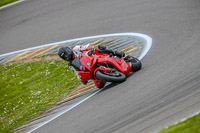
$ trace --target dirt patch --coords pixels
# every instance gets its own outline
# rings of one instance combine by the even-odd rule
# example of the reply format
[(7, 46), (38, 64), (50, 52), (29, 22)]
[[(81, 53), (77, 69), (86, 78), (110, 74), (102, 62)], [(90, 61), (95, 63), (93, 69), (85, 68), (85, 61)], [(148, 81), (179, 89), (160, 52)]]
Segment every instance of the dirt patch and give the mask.
[(39, 61), (44, 60), (63, 60), (57, 55), (49, 55), (51, 56), (46, 55), (48, 56), (38, 57), (28, 58), (15, 61), (11, 61), (3, 64), (8, 64), (23, 63), (27, 63)]

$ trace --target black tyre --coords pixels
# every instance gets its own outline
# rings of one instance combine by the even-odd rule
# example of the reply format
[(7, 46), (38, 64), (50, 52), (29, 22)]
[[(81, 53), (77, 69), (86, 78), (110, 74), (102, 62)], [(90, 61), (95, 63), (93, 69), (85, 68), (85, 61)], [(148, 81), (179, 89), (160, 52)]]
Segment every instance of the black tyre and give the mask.
[(135, 72), (140, 70), (142, 66), (142, 64), (140, 60), (132, 56), (128, 56), (128, 59), (124, 60), (127, 62), (131, 62), (132, 64), (132, 71)]
[(132, 66), (132, 71), (135, 72), (140, 70), (142, 66), (142, 65), (141, 61), (136, 58), (134, 58), (131, 60)]
[(109, 82), (120, 83), (126, 80), (126, 76), (122, 73), (117, 71), (114, 73), (107, 73), (99, 71), (98, 70), (95, 74), (96, 78), (101, 79), (99, 80), (103, 80)]

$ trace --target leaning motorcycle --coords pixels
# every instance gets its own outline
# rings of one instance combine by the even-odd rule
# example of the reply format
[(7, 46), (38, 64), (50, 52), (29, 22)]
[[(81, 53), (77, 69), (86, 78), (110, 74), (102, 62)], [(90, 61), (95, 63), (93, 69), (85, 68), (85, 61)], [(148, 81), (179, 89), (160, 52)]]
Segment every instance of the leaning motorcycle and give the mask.
[(106, 82), (120, 83), (126, 80), (127, 74), (128, 76), (131, 72), (135, 72), (141, 69), (142, 65), (140, 61), (136, 58), (132, 56), (128, 55), (129, 56), (123, 57), (114, 56), (111, 54), (105, 54), (101, 53), (103, 54), (96, 54), (89, 56), (84, 56), (80, 58), (75, 59), (72, 63), (75, 66), (79, 66), (77, 67), (81, 69), (77, 71), (79, 76), (82, 81), (93, 80), (97, 88), (103, 88)]

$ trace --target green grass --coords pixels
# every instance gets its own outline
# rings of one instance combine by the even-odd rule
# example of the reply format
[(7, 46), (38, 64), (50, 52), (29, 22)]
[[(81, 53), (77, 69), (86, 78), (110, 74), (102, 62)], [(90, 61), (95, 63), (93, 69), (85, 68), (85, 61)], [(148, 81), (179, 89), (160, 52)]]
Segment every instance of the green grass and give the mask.
[(22, 125), (29, 120), (37, 116), (46, 109), (52, 106), (64, 96), (76, 87), (79, 83), (79, 82), (72, 71), (68, 69), (67, 62), (61, 61), (51, 60), (53, 61), (40, 61), (29, 63), (20, 63), (9, 65), (0, 65), (0, 95), (1, 93), (0, 100), (0, 133), (5, 132), (10, 132), (14, 129)]
[(184, 121), (177, 124), (173, 125), (166, 129), (161, 130), (159, 133), (200, 133), (200, 114), (197, 115), (192, 117)]
[(17, 1), (19, 0), (0, 0), (0, 7), (13, 2)]

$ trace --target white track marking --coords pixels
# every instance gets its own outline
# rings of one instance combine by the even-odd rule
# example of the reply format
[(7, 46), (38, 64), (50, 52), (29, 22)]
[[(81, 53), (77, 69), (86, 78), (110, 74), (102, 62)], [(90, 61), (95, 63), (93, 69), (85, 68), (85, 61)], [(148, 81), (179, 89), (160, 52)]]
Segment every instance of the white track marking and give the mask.
[(19, 0), (21, 1), (17, 1), (4, 6), (0, 7), (0, 10), (11, 6), (15, 5), (24, 1), (26, 0)]
[(136, 36), (144, 38), (147, 40), (147, 46), (145, 50), (139, 58), (140, 59), (142, 59), (147, 53), (151, 47), (152, 43), (152, 38), (144, 34), (138, 33), (118, 33), (114, 34), (109, 34), (101, 35), (86, 37), (75, 39), (67, 40), (53, 43), (42, 45), (34, 47), (21, 50), (8, 53), (0, 55), (0, 57), (7, 56), (12, 54), (16, 54), (22, 52), (35, 49), (39, 48), (46, 47), (59, 44), (68, 43), (73, 41), (77, 41), (89, 39), (99, 38), (104, 37), (119, 36)]
[(144, 50), (140, 56), (137, 58), (140, 60), (147, 54), (150, 49), (152, 45), (152, 38), (149, 38), (151, 37), (144, 35), (146, 36), (141, 36), (146, 39), (147, 43), (145, 48), (144, 49)]
[(33, 129), (32, 130), (27, 132), (28, 133), (30, 133), (45, 125), (58, 117), (65, 113), (69, 111), (75, 107), (82, 103), (93, 96), (101, 91), (103, 89), (99, 89), (99, 90), (93, 93), (89, 96), (77, 103), (68, 109), (60, 113), (51, 119), (43, 123), (37, 127)]
[(184, 118), (179, 121), (173, 123), (162, 128), (164, 129), (168, 129), (170, 126), (175, 125), (186, 120), (199, 114), (200, 114), (200, 112), (196, 112), (196, 113), (191, 114), (193, 115), (189, 115), (189, 116)]

